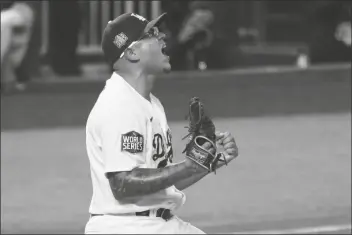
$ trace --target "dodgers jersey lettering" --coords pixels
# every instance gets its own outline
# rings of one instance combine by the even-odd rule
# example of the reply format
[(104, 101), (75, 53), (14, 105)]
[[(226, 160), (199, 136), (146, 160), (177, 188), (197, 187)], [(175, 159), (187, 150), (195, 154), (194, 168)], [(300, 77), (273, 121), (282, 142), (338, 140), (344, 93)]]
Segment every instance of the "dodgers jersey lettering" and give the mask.
[(184, 193), (178, 190), (173, 186), (150, 195), (134, 197), (124, 201), (117, 201), (114, 197), (111, 190), (109, 182), (106, 176), (106, 172), (130, 171), (135, 168), (159, 168), (164, 167), (172, 163), (173, 153), (171, 132), (167, 122), (163, 106), (155, 96), (151, 95), (151, 103), (144, 98), (127, 83), (122, 77), (115, 73), (113, 73), (110, 79), (108, 79), (104, 88), (91, 111), (88, 118), (86, 128), (86, 147), (90, 165), (91, 177), (93, 189), (93, 193), (89, 210), (90, 214), (120, 214), (138, 212), (152, 209), (165, 208), (175, 210), (185, 203), (185, 197)]
[[(166, 123), (162, 123), (161, 118), (153, 118), (152, 123), (153, 136), (152, 145), (153, 146), (152, 161), (149, 163), (155, 168), (161, 168), (166, 166), (170, 163), (172, 163), (173, 153), (173, 151), (171, 143), (171, 132), (169, 128)], [(158, 117), (162, 117), (162, 113), (156, 113), (161, 111), (160, 109), (156, 108), (155, 109), (155, 113)]]

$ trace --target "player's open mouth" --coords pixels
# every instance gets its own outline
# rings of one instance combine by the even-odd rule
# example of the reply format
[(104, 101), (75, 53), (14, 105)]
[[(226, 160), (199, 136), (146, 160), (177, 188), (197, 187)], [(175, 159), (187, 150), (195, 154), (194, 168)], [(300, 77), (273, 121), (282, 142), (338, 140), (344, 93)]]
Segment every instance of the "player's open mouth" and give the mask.
[(165, 43), (162, 47), (161, 51), (163, 55), (164, 54), (166, 57), (167, 55), (166, 47)]
[(162, 54), (166, 57), (166, 59), (165, 57), (166, 61), (170, 62), (168, 61), (170, 60), (168, 54), (167, 56), (166, 44), (164, 44), (161, 49)]

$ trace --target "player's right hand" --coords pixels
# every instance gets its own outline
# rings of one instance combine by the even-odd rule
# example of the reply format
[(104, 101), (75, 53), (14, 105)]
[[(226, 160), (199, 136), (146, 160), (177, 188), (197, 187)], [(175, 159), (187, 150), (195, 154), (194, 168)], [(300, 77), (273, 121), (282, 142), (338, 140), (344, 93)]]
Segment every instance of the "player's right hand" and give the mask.
[[(224, 156), (226, 163), (228, 163), (235, 159), (239, 154), (238, 149), (236, 142), (234, 138), (230, 132), (218, 132), (217, 130), (216, 135), (216, 141), (218, 152), (220, 152), (224, 154), (223, 156)], [(225, 164), (218, 164), (218, 167), (220, 167), (224, 165)]]

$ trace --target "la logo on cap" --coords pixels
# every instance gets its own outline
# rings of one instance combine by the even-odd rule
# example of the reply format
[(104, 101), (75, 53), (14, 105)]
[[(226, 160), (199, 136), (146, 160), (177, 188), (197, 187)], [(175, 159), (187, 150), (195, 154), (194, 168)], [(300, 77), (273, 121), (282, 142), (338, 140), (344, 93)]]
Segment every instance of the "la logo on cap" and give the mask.
[(142, 21), (146, 21), (146, 19), (144, 17), (137, 14), (131, 13), (131, 16), (133, 16), (137, 18)]
[(127, 40), (128, 40), (128, 38), (125, 34), (121, 32), (120, 34), (119, 32), (119, 34), (115, 36), (113, 43), (119, 48), (120, 48), (125, 45)]

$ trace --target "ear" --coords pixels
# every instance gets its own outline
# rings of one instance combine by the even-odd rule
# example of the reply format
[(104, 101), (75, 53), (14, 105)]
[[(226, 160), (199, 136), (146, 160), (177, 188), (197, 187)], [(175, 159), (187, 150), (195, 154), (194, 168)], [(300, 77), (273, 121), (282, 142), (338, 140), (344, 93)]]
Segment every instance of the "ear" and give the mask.
[(128, 48), (127, 50), (126, 48), (125, 54), (125, 58), (129, 61), (133, 63), (139, 62), (140, 60), (139, 51), (135, 48)]

